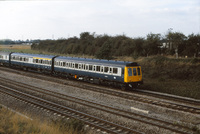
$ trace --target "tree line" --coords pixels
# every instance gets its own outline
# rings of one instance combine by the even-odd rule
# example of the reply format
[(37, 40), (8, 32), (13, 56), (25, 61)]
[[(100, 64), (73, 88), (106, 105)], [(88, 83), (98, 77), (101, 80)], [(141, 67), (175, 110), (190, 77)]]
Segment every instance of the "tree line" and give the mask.
[(189, 56), (187, 57), (199, 56), (200, 48), (200, 34), (191, 34), (187, 36), (180, 32), (169, 32), (165, 35), (150, 33), (145, 37), (130, 38), (125, 35), (110, 36), (105, 34), (103, 35), (96, 35), (95, 33), (83, 32), (78, 39), (78, 37), (72, 37), (67, 39), (49, 40), (43, 40), (38, 43), (33, 43), (30, 49), (49, 52), (53, 53), (68, 54), (91, 55), (97, 58), (102, 59), (111, 59), (116, 56), (131, 56), (135, 58), (142, 56), (159, 55), (173, 55), (177, 53), (180, 56)]
[(15, 40), (7, 39), (3, 39), (1, 40), (0, 41), (0, 45), (14, 45), (25, 44), (38, 43), (41, 41), (39, 39), (33, 40), (27, 40), (29, 39), (25, 40)]

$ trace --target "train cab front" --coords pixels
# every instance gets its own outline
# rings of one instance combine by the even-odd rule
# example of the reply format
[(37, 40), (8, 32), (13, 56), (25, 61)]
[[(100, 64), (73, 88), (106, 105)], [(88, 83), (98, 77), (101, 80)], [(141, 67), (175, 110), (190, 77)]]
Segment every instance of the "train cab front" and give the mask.
[(131, 88), (135, 88), (142, 84), (143, 84), (143, 80), (142, 75), (141, 66), (140, 66), (136, 63), (130, 63), (132, 64), (128, 64), (125, 68), (124, 71), (125, 69), (124, 74), (124, 82), (127, 84), (125, 85)]

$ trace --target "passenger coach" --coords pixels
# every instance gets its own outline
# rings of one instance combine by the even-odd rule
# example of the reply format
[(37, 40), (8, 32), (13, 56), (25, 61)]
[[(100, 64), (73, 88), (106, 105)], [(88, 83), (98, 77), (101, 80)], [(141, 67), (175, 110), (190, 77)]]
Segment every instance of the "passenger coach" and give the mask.
[(29, 69), (40, 70), (51, 71), (52, 69), (52, 58), (56, 57), (54, 56), (44, 55), (36, 54), (32, 54), (16, 53), (12, 53), (11, 56), (11, 61), (10, 61), (12, 66), (15, 66), (28, 69), (31, 68)]

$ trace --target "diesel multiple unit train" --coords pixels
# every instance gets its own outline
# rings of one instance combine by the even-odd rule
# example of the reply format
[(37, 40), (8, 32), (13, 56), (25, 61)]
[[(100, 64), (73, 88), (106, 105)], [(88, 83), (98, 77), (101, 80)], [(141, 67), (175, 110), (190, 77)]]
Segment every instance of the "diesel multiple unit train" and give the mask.
[(142, 75), (141, 66), (139, 65), (135, 62), (128, 62), (108, 60), (94, 59), (81, 58), (73, 57), (68, 57), (48, 55), (34, 54), (17, 53), (7, 52), (0, 52), (0, 65), (8, 66), (13, 67), (23, 68), (27, 70), (34, 70), (51, 73), (51, 74), (64, 76), (86, 81), (96, 81), (99, 83), (107, 83), (111, 84), (118, 85), (123, 88), (130, 88), (135, 87), (143, 83)]

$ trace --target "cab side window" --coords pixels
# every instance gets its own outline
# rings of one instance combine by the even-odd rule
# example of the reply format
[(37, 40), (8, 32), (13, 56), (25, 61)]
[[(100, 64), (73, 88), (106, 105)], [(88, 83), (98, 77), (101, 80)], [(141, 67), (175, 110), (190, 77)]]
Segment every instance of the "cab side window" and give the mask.
[(141, 75), (141, 69), (138, 67), (137, 69), (138, 75)]
[(128, 76), (132, 76), (132, 68), (128, 68)]
[(133, 68), (133, 75), (136, 76), (137, 75), (136, 68)]

